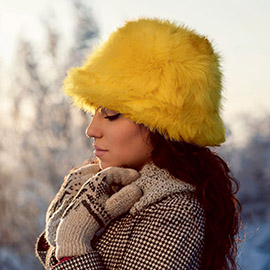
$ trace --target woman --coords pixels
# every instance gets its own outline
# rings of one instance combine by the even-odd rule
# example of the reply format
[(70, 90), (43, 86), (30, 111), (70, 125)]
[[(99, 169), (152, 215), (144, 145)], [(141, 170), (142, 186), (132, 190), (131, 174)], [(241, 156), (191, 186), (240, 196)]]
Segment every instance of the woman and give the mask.
[(223, 123), (220, 117), (221, 82), (222, 77), (219, 66), (219, 58), (206, 38), (182, 26), (156, 19), (141, 19), (128, 22), (109, 37), (108, 41), (97, 48), (81, 67), (70, 70), (64, 83), (64, 91), (73, 98), (74, 103), (85, 110), (94, 112), (93, 119), (86, 131), (87, 136), (94, 138), (95, 154), (99, 162), (79, 168), (66, 177), (63, 185), (47, 211), (45, 231), (38, 240), (37, 247), (38, 256), (48, 269), (142, 269), (237, 269), (235, 260), (237, 249), (235, 237), (238, 233), (240, 205), (235, 197), (234, 185), (237, 185), (224, 161), (210, 150), (207, 146), (218, 146), (225, 140)]

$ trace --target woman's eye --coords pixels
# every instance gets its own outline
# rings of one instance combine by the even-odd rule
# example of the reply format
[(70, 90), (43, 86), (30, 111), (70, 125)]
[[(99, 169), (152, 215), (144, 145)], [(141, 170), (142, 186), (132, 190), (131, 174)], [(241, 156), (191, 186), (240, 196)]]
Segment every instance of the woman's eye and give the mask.
[(111, 121), (115, 120), (119, 118), (121, 114), (119, 113), (118, 113), (114, 115), (109, 115), (111, 116), (108, 115), (103, 118), (110, 120), (108, 121)]

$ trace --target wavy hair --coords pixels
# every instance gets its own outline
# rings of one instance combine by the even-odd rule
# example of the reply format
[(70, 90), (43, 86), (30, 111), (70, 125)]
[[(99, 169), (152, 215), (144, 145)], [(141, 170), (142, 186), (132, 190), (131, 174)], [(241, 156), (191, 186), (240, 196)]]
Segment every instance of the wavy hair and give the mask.
[(153, 148), (152, 159), (156, 166), (166, 169), (174, 176), (196, 187), (196, 194), (206, 214), (205, 245), (203, 257), (203, 265), (201, 269), (206, 270), (237, 270), (236, 258), (237, 252), (237, 237), (239, 232), (241, 207), (240, 203), (235, 196), (238, 190), (238, 182), (233, 177), (229, 168), (222, 158), (208, 148), (184, 142), (166, 140), (163, 136), (158, 133), (150, 132), (149, 138)]

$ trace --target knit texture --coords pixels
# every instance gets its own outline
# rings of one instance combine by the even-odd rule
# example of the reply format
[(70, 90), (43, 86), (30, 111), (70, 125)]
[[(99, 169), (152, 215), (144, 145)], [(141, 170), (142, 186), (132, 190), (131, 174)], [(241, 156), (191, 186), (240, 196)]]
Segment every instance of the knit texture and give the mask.
[[(53, 270), (68, 269), (101, 269), (114, 270), (119, 269), (128, 270), (132, 269), (171, 270), (196, 270), (200, 269), (204, 249), (205, 217), (204, 212), (194, 193), (194, 188), (190, 185), (174, 178), (165, 170), (159, 169), (152, 163), (147, 165), (142, 169), (140, 178), (132, 183), (138, 185), (143, 191), (143, 195), (141, 198), (128, 213), (120, 216), (111, 222), (103, 231), (101, 235), (95, 237), (92, 241), (93, 250), (86, 255), (78, 256), (64, 262), (63, 264), (57, 265), (57, 261), (52, 253), (50, 263), (47, 268), (54, 266)], [(166, 176), (168, 176), (168, 183), (169, 187), (166, 186)], [(159, 185), (159, 181), (164, 183), (163, 188)], [(44, 241), (43, 236), (38, 241)], [(44, 257), (42, 249), (40, 256)]]
[(140, 189), (138, 186), (131, 184), (124, 187), (119, 191), (115, 193), (111, 190), (110, 185), (121, 180), (121, 176), (126, 179), (122, 183), (126, 181), (133, 181), (139, 177), (139, 175), (137, 171), (131, 169), (117, 168), (112, 167), (101, 171), (91, 178), (82, 186), (80, 190), (64, 213), (62, 217), (56, 233), (56, 257), (59, 259), (66, 257), (82, 255), (86, 254), (92, 250), (90, 242), (98, 229), (103, 228), (112, 220), (128, 211), (141, 196), (142, 194)]
[(48, 208), (46, 215), (46, 237), (51, 246), (55, 246), (56, 231), (60, 222), (60, 220), (64, 212), (80, 189), (83, 184), (100, 170), (99, 166), (96, 164), (89, 164), (75, 170), (67, 175), (64, 179), (64, 181), (55, 197), (52, 201)]
[(144, 194), (142, 198), (137, 202), (133, 206), (130, 211), (130, 213), (135, 215), (136, 213), (141, 211), (148, 206), (155, 203), (171, 194), (176, 193), (182, 191), (194, 191), (195, 189), (193, 186), (178, 179), (172, 176), (167, 170), (159, 168), (152, 162), (142, 167), (144, 168), (140, 171), (141, 177), (133, 183), (138, 186), (142, 189)]
[(164, 20), (154, 19), (141, 19), (133, 21), (129, 21), (122, 27), (110, 35), (109, 39), (104, 43), (96, 47), (81, 67), (73, 68), (69, 71), (63, 86), (64, 92), (72, 97), (74, 104), (87, 111), (92, 111), (101, 106), (120, 113), (131, 120), (146, 125), (152, 131), (156, 130), (164, 136), (177, 141), (182, 140), (204, 146), (220, 145), (225, 139), (225, 131), (223, 122), (220, 116), (222, 83), (222, 75), (220, 70), (219, 57), (206, 37), (198, 34), (184, 26)]

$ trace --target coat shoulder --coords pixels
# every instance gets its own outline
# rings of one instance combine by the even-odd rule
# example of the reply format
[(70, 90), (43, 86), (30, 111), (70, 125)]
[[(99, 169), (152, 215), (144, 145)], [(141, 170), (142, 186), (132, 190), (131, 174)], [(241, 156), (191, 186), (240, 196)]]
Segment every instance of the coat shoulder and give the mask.
[(173, 215), (178, 216), (184, 213), (189, 216), (196, 217), (200, 217), (204, 218), (205, 213), (203, 208), (201, 204), (194, 193), (195, 192), (189, 191), (181, 191), (183, 192), (178, 192), (170, 195), (151, 205), (150, 205), (141, 212), (142, 215), (149, 214), (149, 212), (164, 213), (170, 214)]

